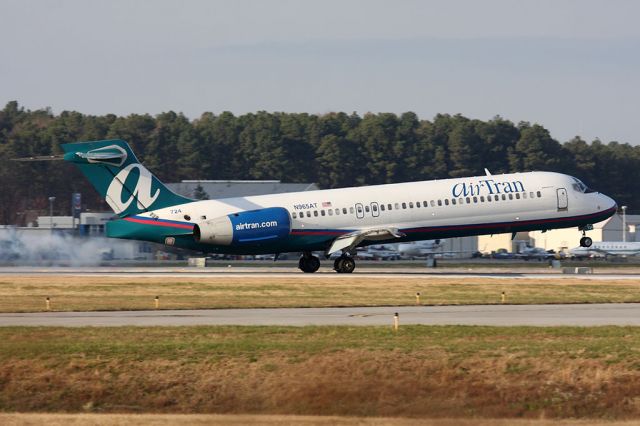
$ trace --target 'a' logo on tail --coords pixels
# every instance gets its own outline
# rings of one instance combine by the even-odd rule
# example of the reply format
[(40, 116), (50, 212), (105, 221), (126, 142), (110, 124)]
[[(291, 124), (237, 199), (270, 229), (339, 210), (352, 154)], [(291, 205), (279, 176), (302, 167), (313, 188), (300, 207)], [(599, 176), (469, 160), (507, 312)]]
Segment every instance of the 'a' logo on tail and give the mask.
[[(135, 198), (137, 201), (137, 209), (149, 209), (160, 194), (160, 189), (156, 189), (155, 193), (151, 195), (152, 176), (149, 170), (138, 163), (132, 163), (121, 170), (114, 178), (107, 189), (106, 200), (110, 207), (118, 214), (122, 213), (128, 208)], [(122, 202), (124, 184), (131, 171), (136, 167), (139, 171), (139, 175), (138, 180), (129, 197), (125, 202)]]

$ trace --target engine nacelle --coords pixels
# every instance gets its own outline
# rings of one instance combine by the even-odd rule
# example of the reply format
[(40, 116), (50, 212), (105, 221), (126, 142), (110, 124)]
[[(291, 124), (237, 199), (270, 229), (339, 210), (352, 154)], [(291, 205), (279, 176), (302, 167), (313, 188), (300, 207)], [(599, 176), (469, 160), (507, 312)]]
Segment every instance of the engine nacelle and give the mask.
[(261, 242), (272, 242), (284, 239), (290, 234), (291, 222), (288, 211), (280, 207), (275, 207), (235, 213), (205, 221), (194, 226), (194, 241), (206, 244), (227, 245), (240, 245), (253, 244)]

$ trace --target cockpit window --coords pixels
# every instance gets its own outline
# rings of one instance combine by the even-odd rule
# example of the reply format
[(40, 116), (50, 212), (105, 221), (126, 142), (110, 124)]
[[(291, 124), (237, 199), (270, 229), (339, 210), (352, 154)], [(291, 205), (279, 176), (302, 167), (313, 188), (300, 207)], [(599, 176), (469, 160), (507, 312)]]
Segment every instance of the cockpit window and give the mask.
[(574, 182), (572, 185), (573, 189), (578, 192), (585, 193), (589, 193), (594, 192), (594, 191), (587, 187), (583, 182), (576, 178), (573, 178)]

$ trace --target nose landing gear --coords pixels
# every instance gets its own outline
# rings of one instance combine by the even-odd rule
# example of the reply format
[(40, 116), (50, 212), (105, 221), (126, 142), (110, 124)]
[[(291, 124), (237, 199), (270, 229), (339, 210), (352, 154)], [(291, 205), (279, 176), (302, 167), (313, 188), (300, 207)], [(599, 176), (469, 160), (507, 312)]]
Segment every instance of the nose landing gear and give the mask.
[(337, 258), (334, 262), (334, 270), (339, 273), (352, 273), (355, 268), (355, 262), (353, 258), (344, 254)]
[(590, 247), (592, 244), (592, 240), (590, 237), (584, 236), (580, 239), (580, 246), (583, 247)]
[(319, 269), (320, 265), (320, 261), (318, 257), (314, 256), (309, 252), (304, 252), (299, 261), (299, 266), (298, 264), (299, 269), (306, 273), (314, 273)]
[(580, 240), (580, 246), (583, 247), (590, 247), (593, 243), (591, 238), (586, 236), (586, 232), (587, 230), (591, 230), (593, 229), (593, 225), (586, 225), (579, 228), (582, 232), (582, 237)]

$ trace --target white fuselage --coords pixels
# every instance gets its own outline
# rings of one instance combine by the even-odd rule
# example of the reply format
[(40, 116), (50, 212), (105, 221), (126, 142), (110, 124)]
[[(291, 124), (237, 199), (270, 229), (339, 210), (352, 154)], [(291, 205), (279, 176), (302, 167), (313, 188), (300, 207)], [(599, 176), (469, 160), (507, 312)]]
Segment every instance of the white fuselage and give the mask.
[(605, 242), (594, 242), (591, 247), (577, 247), (569, 250), (570, 255), (577, 257), (583, 257), (594, 256), (598, 257), (613, 256), (632, 256), (640, 254), (640, 242), (623, 242), (607, 241)]
[(549, 172), (522, 173), (495, 175), (360, 187), (198, 201), (144, 213), (139, 216), (196, 223), (239, 212), (274, 207), (284, 207), (291, 216), (291, 236), (327, 236), (324, 240), (328, 241), (343, 233), (375, 229), (390, 228), (399, 230), (405, 237), (399, 238), (394, 242), (443, 238), (454, 236), (488, 234), (512, 231), (560, 228), (594, 223), (612, 215), (617, 205), (612, 199), (601, 193), (585, 191), (586, 187), (577, 185), (578, 180), (568, 175)]

